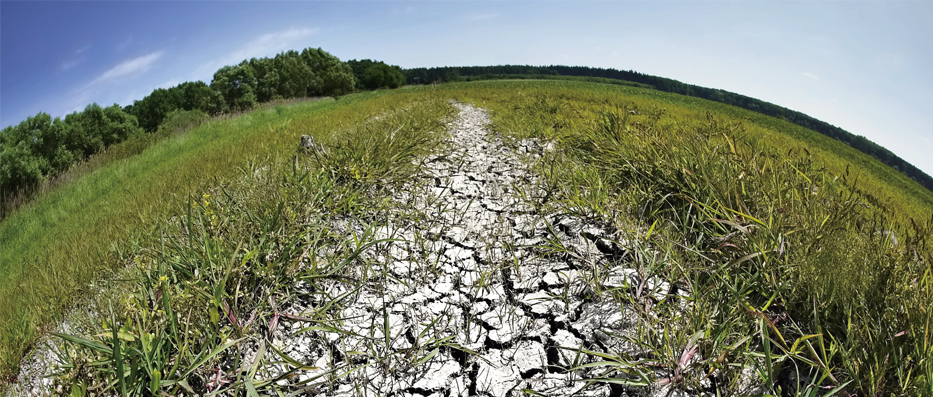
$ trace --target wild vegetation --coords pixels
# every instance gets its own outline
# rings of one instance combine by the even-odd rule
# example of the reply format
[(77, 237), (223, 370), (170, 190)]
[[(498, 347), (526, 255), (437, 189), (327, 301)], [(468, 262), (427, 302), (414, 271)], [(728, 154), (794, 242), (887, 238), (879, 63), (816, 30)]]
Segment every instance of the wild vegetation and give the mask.
[[(769, 393), (787, 395), (933, 395), (933, 270), (928, 240), (933, 230), (933, 196), (929, 177), (875, 144), (799, 113), (747, 97), (632, 72), (570, 67), (401, 68), (370, 60), (343, 62), (318, 48), (247, 61), (217, 70), (211, 83), (189, 82), (155, 92), (125, 108), (93, 105), (60, 119), (41, 113), (0, 132), (0, 188), (4, 198), (0, 242), (0, 379), (12, 379), (24, 354), (69, 311), (77, 332), (67, 334), (58, 381), (62, 392), (149, 395), (231, 389), (243, 393), (278, 389), (281, 378), (263, 377), (265, 366), (308, 367), (282, 354), (282, 361), (240, 363), (224, 384), (207, 372), (246, 343), (261, 343), (279, 314), (275, 301), (299, 295), (293, 283), (340, 278), (343, 271), (375, 274), (358, 256), (378, 242), (369, 232), (345, 241), (333, 233), (331, 221), (342, 216), (369, 220), (375, 228), (392, 190), (413, 188), (420, 158), (443, 151), (443, 122), (451, 116), (450, 99), (489, 109), (497, 133), (515, 142), (527, 139), (553, 143), (556, 149), (534, 165), (549, 189), (548, 211), (570, 214), (612, 226), (640, 272), (662, 278), (690, 296), (689, 311), (664, 306), (662, 318), (639, 310), (637, 337), (627, 339), (649, 353), (638, 355), (589, 351), (606, 376), (589, 381), (634, 385), (665, 383), (689, 390), (745, 370)], [(459, 83), (355, 94), (315, 101), (301, 99), (417, 83), (483, 79), (492, 77), (542, 80)], [(646, 299), (625, 289), (604, 290), (594, 285), (600, 296), (639, 309)], [(311, 134), (328, 152), (294, 154), (297, 136)], [(417, 365), (444, 341), (431, 340), (406, 363)], [(657, 369), (677, 369), (676, 376), (656, 380)], [(328, 254), (311, 259), (308, 251)], [(569, 76), (577, 81), (550, 81)]]
[[(219, 355), (252, 337), (246, 316), (253, 314), (250, 324), (268, 324), (276, 303), (284, 303), (301, 281), (314, 283), (316, 279), (341, 278), (342, 271), (363, 247), (362, 241), (337, 241), (326, 220), (341, 216), (365, 214), (383, 204), (382, 196), (409, 179), (416, 163), (411, 161), (435, 148), (442, 138), (440, 124), (449, 113), (449, 103), (420, 94), (363, 100), (329, 112), (297, 117), (295, 121), (281, 125), (277, 135), (293, 139), (308, 132), (329, 149), (326, 159), (307, 155), (295, 157), (292, 145), (246, 159), (240, 157), (240, 166), (227, 178), (192, 192), (187, 201), (177, 200), (152, 229), (133, 244), (115, 249), (110, 262), (120, 276), (102, 283), (105, 298), (92, 302), (92, 322), (116, 333), (90, 338), (65, 335), (61, 337), (86, 350), (66, 350), (62, 391), (83, 394), (90, 388), (106, 394), (156, 395), (160, 392), (199, 394), (211, 389), (208, 369), (216, 367)], [(327, 246), (333, 257), (322, 258), (310, 269), (301, 266), (307, 244)], [(236, 387), (263, 389), (275, 384), (269, 380), (247, 379), (244, 372)], [(262, 368), (253, 363), (252, 376)], [(374, 116), (382, 117), (378, 122), (370, 122)]]
[[(709, 103), (690, 103), (679, 97), (640, 90), (569, 84), (513, 84), (518, 95), (503, 94), (502, 83), (471, 86), (463, 96), (491, 109), (499, 130), (518, 139), (530, 137), (559, 142), (560, 154), (539, 166), (559, 198), (555, 205), (569, 213), (615, 221), (621, 230), (630, 230), (669, 261), (644, 265), (693, 292), (696, 312), (670, 321), (687, 325), (672, 332), (668, 324), (653, 324), (666, 332), (648, 331), (642, 337), (654, 352), (650, 357), (608, 357), (605, 365), (624, 377), (650, 368), (650, 363), (676, 363), (681, 352), (670, 346), (681, 346), (699, 331), (699, 347), (711, 371), (750, 356), (763, 360), (759, 374), (775, 393), (814, 395), (829, 391), (871, 395), (916, 395), (933, 393), (933, 345), (929, 328), (933, 319), (933, 270), (928, 240), (933, 228), (930, 205), (886, 186), (886, 181), (839, 155), (841, 145), (830, 140), (799, 140), (779, 129), (704, 109)], [(780, 384), (788, 379), (798, 379), (799, 384)]]
[(853, 134), (843, 129), (796, 111), (743, 95), (723, 90), (697, 86), (670, 79), (632, 71), (578, 66), (563, 66), (559, 65), (545, 66), (501, 65), (495, 66), (440, 67), (430, 68), (415, 68), (404, 70), (408, 84), (427, 84), (435, 82), (448, 82), (511, 78), (527, 79), (532, 78), (556, 79), (579, 78), (617, 84), (636, 85), (661, 91), (701, 98), (734, 106), (788, 121), (845, 143), (895, 169), (917, 182), (929, 190), (933, 191), (933, 178), (888, 150), (862, 136)]
[(117, 143), (139, 136), (144, 132), (155, 133), (172, 112), (198, 112), (209, 115), (225, 114), (251, 109), (259, 104), (277, 100), (344, 94), (352, 91), (357, 83), (349, 66), (330, 54), (319, 49), (308, 48), (300, 52), (292, 51), (283, 52), (272, 58), (254, 58), (233, 66), (226, 66), (216, 71), (209, 86), (203, 82), (186, 82), (167, 89), (156, 89), (149, 95), (123, 108), (117, 105), (104, 108), (92, 103), (83, 111), (67, 115), (63, 120), (41, 112), (17, 125), (4, 128), (0, 133), (0, 218), (31, 197), (42, 185), (54, 179), (73, 165), (86, 159)]
[[(450, 115), (449, 98), (489, 109), (497, 133), (516, 141), (528, 138), (555, 143), (556, 150), (535, 165), (550, 191), (549, 209), (610, 225), (624, 236), (614, 243), (630, 252), (639, 271), (664, 279), (690, 296), (689, 311), (664, 306), (661, 318), (636, 309), (639, 335), (627, 338), (649, 353), (635, 356), (592, 351), (605, 376), (591, 381), (634, 385), (666, 382), (685, 389), (744, 370), (769, 393), (787, 395), (933, 395), (933, 270), (928, 239), (933, 228), (928, 191), (899, 189), (868, 157), (834, 141), (785, 122), (717, 104), (646, 89), (575, 82), (515, 81), (466, 83), (347, 96), (338, 100), (282, 105), (201, 125), (188, 133), (167, 138), (140, 154), (111, 164), (49, 194), (2, 224), (4, 245), (24, 248), (5, 252), (3, 263), (34, 263), (29, 268), (0, 270), (15, 277), (0, 285), (3, 349), (4, 371), (11, 371), (37, 330), (60, 316), (75, 294), (90, 295), (80, 334), (68, 334), (59, 381), (63, 391), (140, 394), (180, 393), (206, 390), (222, 357), (248, 343), (261, 344), (270, 324), (280, 317), (275, 304), (299, 293), (294, 284), (369, 272), (357, 256), (376, 242), (370, 232), (348, 241), (331, 232), (334, 217), (368, 218), (376, 226), (388, 191), (412, 184), (419, 157), (442, 149), (441, 122)], [(297, 370), (311, 364), (282, 360), (241, 362), (210, 390), (281, 390), (280, 378), (263, 376), (266, 366), (281, 365)], [(637, 309), (648, 301), (625, 289), (601, 290), (601, 296)], [(329, 150), (323, 155), (293, 154), (299, 134), (309, 134)], [(425, 344), (409, 364), (421, 366), (436, 344)], [(658, 368), (679, 368), (673, 378), (655, 379)]]
[(338, 125), (345, 113), (324, 114), (325, 110), (343, 106), (368, 97), (363, 96), (339, 102), (328, 100), (313, 102), (302, 101), (290, 106), (273, 105), (264, 110), (237, 117), (215, 119), (199, 126), (189, 133), (173, 135), (146, 148), (140, 154), (110, 162), (46, 193), (29, 205), (8, 216), (0, 226), (0, 241), (4, 247), (0, 255), (0, 319), (0, 364), (5, 378), (10, 375), (22, 355), (53, 319), (60, 319), (64, 309), (77, 297), (95, 291), (87, 282), (104, 277), (116, 265), (108, 251), (113, 247), (129, 244), (153, 227), (160, 213), (173, 206), (177, 200), (185, 198), (190, 191), (212, 180), (233, 174), (237, 166), (259, 153), (274, 152), (293, 148), (294, 137), (283, 133), (280, 126), (294, 122), (300, 126), (311, 118), (322, 127)]
[(356, 88), (372, 90), (383, 88), (397, 88), (405, 84), (405, 77), (400, 67), (386, 64), (381, 61), (375, 61), (367, 59), (361, 60), (350, 60), (346, 62), (352, 69), (357, 82)]

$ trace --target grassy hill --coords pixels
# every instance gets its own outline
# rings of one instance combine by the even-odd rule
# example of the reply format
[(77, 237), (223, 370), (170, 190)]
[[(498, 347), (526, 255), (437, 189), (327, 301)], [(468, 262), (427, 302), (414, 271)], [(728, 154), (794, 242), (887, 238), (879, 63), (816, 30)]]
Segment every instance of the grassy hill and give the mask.
[(933, 192), (933, 178), (888, 150), (862, 136), (856, 135), (840, 128), (802, 113), (754, 98), (724, 90), (704, 87), (683, 83), (677, 80), (630, 71), (612, 69), (554, 65), (547, 66), (500, 65), (489, 66), (416, 68), (405, 70), (408, 82), (414, 84), (441, 81), (449, 82), (515, 78), (522, 79), (556, 79), (589, 81), (642, 87), (714, 101), (784, 120), (842, 142), (899, 171)]
[[(340, 247), (346, 267), (366, 245), (365, 236), (351, 244), (308, 234), (309, 219), (365, 218), (384, 203), (390, 192), (413, 185), (419, 158), (443, 151), (443, 123), (451, 117), (450, 99), (488, 109), (496, 132), (509, 141), (531, 139), (554, 143), (556, 150), (534, 165), (550, 191), (550, 208), (608, 225), (643, 243), (646, 253), (665, 258), (650, 270), (692, 295), (692, 313), (669, 311), (664, 318), (645, 318), (645, 333), (662, 344), (640, 357), (601, 356), (606, 375), (598, 382), (617, 382), (648, 377), (657, 366), (675, 366), (692, 342), (704, 358), (699, 370), (673, 381), (680, 385), (699, 384), (714, 372), (749, 368), (769, 392), (821, 393), (826, 390), (864, 394), (933, 395), (933, 311), (933, 249), (927, 244), (933, 224), (933, 192), (847, 145), (785, 121), (715, 102), (642, 88), (574, 81), (521, 81), (459, 83), (348, 95), (339, 99), (271, 106), (232, 118), (216, 119), (186, 133), (165, 139), (137, 155), (105, 166), (39, 198), (0, 223), (0, 373), (4, 379), (14, 374), (25, 351), (84, 296), (100, 311), (90, 322), (99, 328), (71, 341), (82, 347), (64, 377), (78, 387), (181, 393), (206, 376), (199, 368), (216, 364), (225, 350), (259, 335), (245, 333), (229, 313), (274, 313), (269, 304), (243, 292), (285, 288), (310, 248)], [(259, 361), (228, 385), (246, 393), (277, 387), (275, 382), (254, 380)], [(310, 134), (329, 151), (321, 156), (296, 155), (298, 137)], [(320, 268), (303, 280), (335, 276), (342, 268)], [(629, 302), (625, 291), (601, 291), (605, 298)], [(792, 372), (799, 374), (797, 384), (788, 384)]]

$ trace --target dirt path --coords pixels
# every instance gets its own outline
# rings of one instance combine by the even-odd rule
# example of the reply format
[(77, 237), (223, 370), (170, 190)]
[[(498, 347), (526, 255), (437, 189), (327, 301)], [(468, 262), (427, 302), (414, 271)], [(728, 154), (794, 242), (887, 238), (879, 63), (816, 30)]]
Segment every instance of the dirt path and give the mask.
[[(389, 220), (376, 237), (402, 239), (368, 254), (387, 274), (380, 282), (355, 293), (340, 315), (343, 332), (305, 332), (296, 337), (281, 332), (281, 344), (286, 354), (321, 369), (298, 374), (294, 381), (306, 384), (306, 391), (334, 395), (504, 396), (521, 394), (524, 389), (550, 395), (619, 395), (623, 390), (600, 384), (587, 386), (569, 367), (590, 361), (577, 355), (580, 347), (605, 351), (624, 348), (620, 337), (630, 325), (624, 308), (618, 302), (593, 299), (593, 285), (598, 282), (602, 288), (622, 288), (635, 272), (620, 266), (594, 279), (593, 269), (611, 269), (607, 261), (618, 260), (618, 253), (603, 239), (608, 233), (569, 216), (538, 214), (534, 205), (543, 195), (520, 156), (539, 156), (544, 148), (532, 141), (521, 142), (515, 151), (487, 131), (489, 120), (484, 110), (459, 104), (460, 116), (450, 125), (452, 154), (428, 160), (429, 193), (403, 192), (396, 199), (420, 210), (422, 218)], [(369, 365), (335, 383), (314, 377), (345, 364)], [(545, 256), (540, 246), (559, 243), (567, 252)], [(335, 283), (332, 297), (347, 292)], [(668, 286), (656, 282), (657, 292), (666, 293)], [(312, 309), (314, 305), (291, 307), (298, 312)], [(297, 331), (306, 325), (295, 323), (290, 331)], [(343, 353), (350, 351), (361, 352), (351, 358)], [(425, 356), (431, 357), (415, 366)]]
[[(610, 242), (611, 233), (569, 215), (539, 212), (546, 193), (526, 164), (551, 149), (528, 139), (511, 148), (488, 131), (489, 117), (482, 109), (458, 103), (459, 116), (449, 124), (449, 154), (426, 158), (423, 176), (427, 187), (398, 192), (393, 199), (398, 209), (388, 211), (375, 230), (375, 239), (395, 239), (367, 249), (358, 261), (368, 265), (348, 267), (347, 278), (369, 280), (360, 287), (338, 280), (323, 281), (305, 291), (301, 299), (283, 304), (278, 310), (298, 317), (327, 312), (327, 322), (294, 321), (285, 318), (269, 328), (271, 335), (257, 379), (281, 378), (275, 382), (292, 395), (371, 396), (497, 396), (535, 394), (558, 396), (668, 395), (668, 390), (651, 387), (630, 388), (606, 383), (588, 383), (583, 378), (600, 376), (601, 368), (570, 370), (595, 358), (579, 352), (579, 348), (612, 353), (637, 351), (623, 336), (632, 334), (635, 320), (630, 307), (599, 293), (608, 289), (641, 286), (641, 296), (662, 298), (672, 292), (670, 285), (658, 279), (644, 280), (627, 263), (626, 251)], [(216, 384), (251, 365), (264, 342), (253, 341), (231, 353), (243, 366), (214, 372)], [(344, 219), (335, 226), (350, 238), (359, 237), (374, 228), (357, 219)], [(304, 366), (296, 371), (275, 350)]]

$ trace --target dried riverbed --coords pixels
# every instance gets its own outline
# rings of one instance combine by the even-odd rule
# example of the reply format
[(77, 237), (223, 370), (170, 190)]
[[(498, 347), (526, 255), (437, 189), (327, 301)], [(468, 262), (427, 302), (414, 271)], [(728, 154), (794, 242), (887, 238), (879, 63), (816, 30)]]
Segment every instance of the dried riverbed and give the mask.
[[(613, 355), (639, 356), (639, 347), (629, 339), (657, 303), (688, 305), (684, 292), (662, 279), (645, 275), (634, 269), (624, 240), (615, 232), (573, 216), (545, 211), (546, 190), (528, 166), (553, 148), (530, 139), (509, 145), (488, 130), (489, 119), (484, 110), (458, 103), (459, 116), (449, 123), (448, 153), (425, 158), (421, 176), (426, 183), (394, 195), (395, 210), (386, 210), (375, 226), (358, 219), (335, 219), (334, 229), (350, 238), (362, 237), (383, 241), (365, 250), (357, 260), (368, 266), (347, 267), (345, 279), (364, 280), (361, 284), (338, 279), (323, 281), (294, 301), (278, 303), (276, 320), (264, 328), (265, 338), (256, 338), (228, 351), (227, 360), (243, 366), (217, 368), (202, 386), (216, 391), (236, 372), (248, 370), (252, 363), (262, 362), (255, 379), (273, 379), (285, 394), (343, 396), (499, 396), (533, 394), (554, 396), (691, 395), (710, 394), (714, 388), (684, 393), (654, 382), (672, 374), (670, 369), (658, 368), (648, 386), (634, 386), (644, 380), (615, 372), (607, 373), (623, 382), (594, 382), (587, 380), (607, 377), (606, 366), (580, 367), (603, 359), (584, 350)], [(37, 376), (43, 363), (32, 360), (18, 391), (42, 384)], [(610, 289), (637, 295), (637, 300), (612, 299)], [(327, 313), (325, 321), (313, 320), (311, 313)], [(640, 319), (630, 302), (642, 302)]]
[[(576, 366), (595, 361), (595, 357), (580, 353), (581, 348), (610, 352), (635, 349), (623, 341), (633, 325), (631, 310), (615, 300), (601, 298), (593, 288), (608, 289), (642, 285), (644, 295), (662, 296), (673, 293), (669, 284), (659, 280), (643, 283), (636, 271), (625, 266), (625, 251), (611, 242), (611, 232), (568, 215), (540, 213), (538, 206), (545, 194), (526, 164), (551, 148), (529, 140), (511, 148), (487, 131), (488, 117), (482, 109), (458, 104), (460, 116), (450, 124), (451, 154), (427, 159), (426, 174), (428, 190), (400, 193), (394, 199), (420, 211), (420, 215), (387, 219), (374, 238), (399, 239), (366, 252), (367, 259), (379, 264), (387, 275), (355, 292), (348, 285), (334, 282), (328, 296), (350, 295), (339, 316), (341, 332), (300, 332), (307, 324), (297, 321), (283, 327), (274, 343), (286, 354), (317, 369), (297, 372), (293, 379), (280, 381), (283, 387), (293, 381), (311, 394), (343, 395), (506, 396), (532, 391), (546, 395), (608, 396), (630, 394), (651, 394), (649, 388), (629, 389), (618, 385), (585, 382), (584, 377), (598, 376), (599, 370), (571, 370)], [(296, 302), (287, 311), (295, 313), (311, 310), (324, 302)], [(362, 364), (363, 368), (334, 380), (328, 374)], [(342, 227), (349, 233), (361, 233), (366, 227), (348, 220)], [(407, 356), (410, 351), (429, 358)]]

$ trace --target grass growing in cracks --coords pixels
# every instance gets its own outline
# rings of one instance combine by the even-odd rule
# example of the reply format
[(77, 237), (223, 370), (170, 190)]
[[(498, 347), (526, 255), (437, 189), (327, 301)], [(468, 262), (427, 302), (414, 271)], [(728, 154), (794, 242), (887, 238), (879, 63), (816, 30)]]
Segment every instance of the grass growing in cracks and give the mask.
[[(440, 124), (450, 112), (447, 102), (430, 101), (380, 115), (381, 121), (342, 126), (330, 135), (316, 137), (329, 149), (322, 157), (300, 152), (296, 157), (273, 157), (241, 166), (236, 180), (204, 191), (188, 201), (181, 212), (165, 220), (155, 233), (136, 250), (123, 252), (118, 260), (128, 266), (129, 280), (114, 280), (108, 291), (115, 297), (98, 303), (109, 311), (99, 333), (90, 336), (56, 335), (71, 343), (63, 349), (59, 390), (81, 396), (88, 392), (129, 395), (194, 394), (236, 390), (252, 395), (291, 375), (288, 371), (269, 379), (264, 372), (268, 352), (275, 352), (292, 369), (309, 369), (286, 354), (274, 342), (274, 334), (284, 323), (301, 322), (309, 325), (296, 332), (342, 332), (333, 313), (353, 291), (379, 272), (362, 262), (359, 254), (379, 244), (391, 243), (391, 239), (374, 239), (373, 226), (348, 241), (345, 233), (332, 230), (333, 219), (348, 216), (376, 220), (387, 192), (407, 181), (418, 163), (413, 161), (435, 149), (443, 136)], [(295, 299), (312, 299), (325, 302), (315, 313), (289, 314), (280, 305)], [(328, 295), (322, 283), (346, 284), (348, 292), (338, 296)], [(307, 385), (354, 369), (349, 364), (307, 381)], [(245, 351), (256, 351), (251, 361), (242, 357)], [(424, 348), (431, 348), (444, 341), (428, 341)], [(396, 335), (384, 332), (388, 345)], [(221, 358), (233, 365), (220, 367)]]
[[(832, 158), (817, 158), (791, 140), (773, 141), (753, 123), (707, 112), (703, 113), (653, 100), (622, 96), (619, 89), (587, 87), (519, 84), (513, 96), (491, 87), (464, 88), (462, 95), (488, 107), (499, 131), (516, 139), (535, 138), (555, 142), (559, 150), (538, 165), (556, 199), (552, 205), (564, 212), (612, 222), (629, 237), (617, 242), (631, 254), (641, 280), (659, 278), (674, 285), (673, 292), (689, 295), (687, 306), (659, 307), (663, 317), (644, 309), (647, 305), (670, 305), (670, 298), (645, 299), (644, 285), (633, 285), (630, 291), (609, 291), (639, 314), (643, 325), (637, 335), (623, 337), (642, 353), (635, 355), (587, 352), (602, 357), (607, 376), (593, 381), (699, 390), (732, 390), (749, 374), (763, 386), (761, 393), (802, 395), (851, 394), (878, 395), (928, 395), (932, 394), (930, 330), (933, 283), (929, 242), (933, 226), (928, 210), (911, 213), (898, 212), (873, 194), (886, 189), (871, 187)], [(834, 175), (832, 168), (847, 170)]]
[[(61, 315), (74, 294), (91, 295), (88, 320), (77, 332), (61, 333), (59, 393), (144, 395), (217, 393), (301, 395), (329, 392), (337, 379), (353, 379), (354, 392), (372, 390), (360, 373), (388, 373), (423, 366), (439, 354), (476, 355), (435, 329), (448, 321), (442, 314), (409, 336), (396, 332), (385, 302), (361, 332), (340, 315), (364, 287), (406, 283), (373, 258), (403, 240), (427, 248), (432, 236), (406, 236), (386, 215), (442, 231), (449, 227), (430, 215), (454, 209), (400, 203), (390, 198), (399, 190), (420, 191), (419, 160), (429, 153), (444, 153), (443, 122), (453, 114), (450, 98), (487, 109), (496, 132), (508, 141), (536, 140), (554, 148), (533, 164), (548, 194), (533, 206), (542, 214), (566, 214), (616, 231), (612, 240), (601, 242), (617, 259), (581, 269), (582, 288), (551, 297), (566, 302), (578, 295), (622, 309), (631, 326), (623, 333), (605, 333), (604, 344), (619, 349), (563, 348), (560, 372), (580, 373), (579, 385), (608, 384), (624, 392), (784, 395), (933, 395), (933, 281), (930, 198), (843, 146), (789, 124), (710, 102), (642, 89), (576, 82), (524, 81), (470, 83), (347, 97), (339, 101), (272, 108), (233, 119), (210, 122), (180, 139), (157, 144), (134, 160), (106, 167), (36, 204), (30, 217), (12, 214), (1, 227), (20, 225), (25, 232), (0, 234), (23, 251), (1, 253), (13, 277), (0, 283), (1, 370), (10, 371), (39, 328)], [(290, 356), (276, 338), (284, 334), (315, 339), (353, 333), (363, 344), (320, 354), (335, 358), (324, 370)], [(473, 287), (478, 295), (486, 278), (523, 269), (518, 257), (482, 271)], [(575, 254), (561, 242), (556, 225), (546, 224), (554, 237), (535, 247), (548, 256)], [(300, 134), (310, 134), (327, 150), (318, 154), (294, 152)], [(408, 274), (437, 275), (437, 258), (423, 257)], [(295, 313), (287, 302), (310, 302), (306, 311)], [(608, 282), (624, 263), (625, 282)], [(160, 205), (144, 206), (143, 197), (161, 197)], [(93, 216), (77, 208), (110, 208)], [(396, 348), (400, 339), (410, 337), (412, 348)], [(52, 237), (38, 238), (41, 230), (53, 230)], [(64, 222), (79, 226), (44, 229)], [(101, 193), (115, 184), (119, 193)]]
[[(373, 164), (388, 161), (379, 156), (397, 155), (413, 147), (396, 147), (377, 153), (363, 153), (376, 138), (364, 134), (365, 129), (353, 127), (382, 114), (397, 114), (401, 108), (411, 107), (407, 113), (424, 121), (407, 121), (398, 115), (387, 118), (394, 128), (403, 127), (393, 143), (405, 138), (407, 131), (427, 128), (438, 120), (439, 105), (411, 105), (424, 100), (424, 93), (409, 92), (386, 99), (383, 92), (357, 95), (340, 99), (273, 106), (238, 116), (210, 121), (186, 134), (170, 137), (146, 149), (141, 154), (110, 163), (61, 188), (38, 197), (35, 202), (8, 215), (0, 226), (0, 239), (4, 248), (0, 254), (0, 344), (0, 377), (7, 379), (17, 372), (21, 357), (46, 330), (50, 323), (61, 319), (66, 310), (84, 297), (101, 295), (104, 280), (112, 278), (126, 266), (125, 253), (138, 249), (180, 205), (211, 186), (221, 186), (240, 176), (245, 168), (268, 169), (269, 153), (294, 153), (300, 134), (310, 134), (330, 147), (338, 148), (333, 158), (346, 158), (344, 162), (325, 165), (330, 183), (375, 183), (376, 178), (388, 178), (404, 174), (405, 169), (379, 170)], [(343, 212), (349, 211), (354, 200), (340, 202)], [(320, 199), (325, 203), (334, 201), (333, 196)], [(365, 164), (350, 161), (354, 157)], [(344, 142), (355, 135), (355, 141)]]

